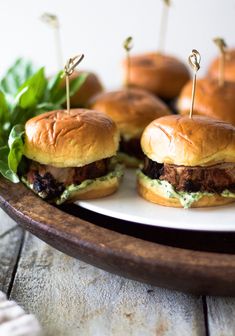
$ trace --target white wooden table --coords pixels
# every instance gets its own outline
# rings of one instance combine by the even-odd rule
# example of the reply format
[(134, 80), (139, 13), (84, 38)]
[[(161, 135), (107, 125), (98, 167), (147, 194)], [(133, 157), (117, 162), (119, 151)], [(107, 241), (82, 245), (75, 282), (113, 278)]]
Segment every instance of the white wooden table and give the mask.
[(23, 230), (0, 209), (0, 290), (4, 291), (11, 298), (17, 301), (27, 312), (34, 313), (43, 327), (46, 336), (109, 336), (115, 335), (152, 336), (189, 336), (194, 335), (229, 336), (235, 335), (235, 298), (222, 298), (194, 296), (150, 286), (133, 281), (108, 273), (70, 257), (56, 250)]

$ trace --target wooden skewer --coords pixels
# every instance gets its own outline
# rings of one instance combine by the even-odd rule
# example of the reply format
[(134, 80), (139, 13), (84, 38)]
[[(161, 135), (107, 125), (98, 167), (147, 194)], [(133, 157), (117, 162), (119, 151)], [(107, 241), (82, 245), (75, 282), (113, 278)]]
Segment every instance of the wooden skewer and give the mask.
[(200, 69), (200, 65), (201, 57), (200, 53), (195, 49), (193, 49), (191, 54), (189, 55), (188, 60), (190, 65), (194, 71), (193, 83), (192, 90), (191, 106), (190, 111), (189, 117), (192, 118), (193, 112), (194, 102), (195, 98), (196, 82), (197, 71)]
[(79, 63), (83, 60), (84, 56), (85, 55), (81, 54), (71, 58), (70, 57), (64, 67), (64, 73), (66, 77), (66, 91), (67, 109), (67, 113), (71, 112), (70, 111), (70, 87), (69, 78), (72, 74)]
[(127, 87), (129, 86), (130, 76), (130, 51), (133, 47), (133, 38), (130, 36), (126, 38), (123, 43), (123, 46), (126, 52), (126, 58), (127, 66), (125, 82), (125, 86)]
[(218, 82), (219, 86), (223, 86), (224, 84), (224, 78), (225, 64), (226, 48), (227, 46), (225, 40), (219, 37), (213, 39), (214, 43), (216, 44), (218, 48), (220, 53), (219, 68)]
[(58, 17), (56, 15), (49, 13), (45, 13), (41, 16), (41, 20), (45, 23), (49, 25), (54, 31), (54, 36), (56, 52), (58, 65), (59, 69), (61, 69), (63, 65), (63, 61), (62, 50), (60, 32), (60, 26)]
[(171, 0), (163, 0), (163, 9), (161, 15), (160, 27), (159, 36), (159, 43), (158, 48), (159, 52), (164, 53), (165, 47), (166, 35), (168, 23), (169, 9), (169, 8), (171, 4)]

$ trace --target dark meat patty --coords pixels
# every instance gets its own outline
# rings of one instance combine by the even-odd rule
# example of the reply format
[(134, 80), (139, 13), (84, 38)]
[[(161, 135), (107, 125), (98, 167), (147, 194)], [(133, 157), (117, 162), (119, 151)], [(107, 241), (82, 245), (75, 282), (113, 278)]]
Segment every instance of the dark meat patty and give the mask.
[(27, 181), (31, 184), (33, 184), (33, 188), (35, 192), (42, 194), (44, 199), (52, 199), (60, 195), (64, 190), (66, 186), (73, 184), (78, 185), (85, 180), (90, 179), (94, 179), (103, 176), (107, 174), (110, 161), (110, 159), (103, 159), (81, 167), (63, 168), (59, 168), (48, 165), (43, 165), (33, 161), (30, 162), (29, 169), (26, 175)]
[(65, 189), (63, 183), (60, 183), (56, 181), (50, 173), (46, 173), (43, 177), (36, 172), (34, 175), (33, 184), (33, 188), (36, 193), (40, 194), (42, 198), (49, 200), (52, 200), (61, 195)]
[(135, 157), (141, 160), (145, 159), (144, 158), (144, 156), (140, 143), (140, 138), (133, 138), (129, 140), (125, 140), (122, 136), (121, 138), (119, 147), (119, 151)]
[(196, 192), (203, 192), (220, 193), (224, 190), (227, 189), (232, 192), (235, 192), (235, 163), (224, 163), (211, 166), (207, 167), (196, 166), (194, 167), (178, 166), (171, 164), (160, 164), (151, 160), (146, 157), (143, 170), (143, 173), (152, 179), (156, 179), (165, 180), (172, 184), (177, 191)]

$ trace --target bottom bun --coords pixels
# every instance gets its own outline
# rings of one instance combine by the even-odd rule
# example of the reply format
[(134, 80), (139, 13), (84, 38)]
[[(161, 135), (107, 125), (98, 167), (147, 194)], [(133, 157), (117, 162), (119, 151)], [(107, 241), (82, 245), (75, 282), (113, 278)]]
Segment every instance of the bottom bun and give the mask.
[(111, 179), (102, 181), (95, 181), (84, 189), (72, 192), (71, 192), (70, 196), (66, 199), (66, 202), (74, 202), (77, 200), (85, 200), (99, 198), (107, 196), (112, 194), (117, 191), (117, 190), (119, 186), (119, 180), (116, 176)]
[(123, 152), (118, 152), (117, 156), (118, 162), (123, 164), (128, 168), (137, 168), (141, 165), (142, 161), (139, 159), (133, 156), (131, 156)]
[[(183, 206), (179, 200), (180, 199), (178, 199), (174, 197), (168, 197), (161, 193), (159, 192), (162, 190), (158, 189), (150, 188), (147, 184), (145, 180), (141, 178), (140, 174), (137, 179), (137, 189), (140, 196), (141, 196), (148, 201), (161, 205), (171, 207), (183, 208)], [(212, 194), (210, 195), (204, 195), (198, 200), (194, 202), (191, 206), (192, 207), (196, 208), (197, 207), (205, 207), (218, 206), (227, 204), (231, 203), (235, 201), (235, 199), (231, 197), (224, 197), (217, 194)]]

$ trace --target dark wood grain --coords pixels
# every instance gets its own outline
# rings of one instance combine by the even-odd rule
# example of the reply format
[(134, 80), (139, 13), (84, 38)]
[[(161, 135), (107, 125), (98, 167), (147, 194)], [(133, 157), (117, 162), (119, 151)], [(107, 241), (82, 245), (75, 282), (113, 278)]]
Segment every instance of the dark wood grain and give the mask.
[(91, 221), (97, 225), (117, 232), (159, 244), (172, 246), (187, 249), (201, 251), (226, 253), (227, 254), (235, 254), (235, 232), (226, 232), (220, 231), (216, 232), (208, 231), (196, 231), (177, 229), (168, 228), (157, 226), (145, 225), (133, 222), (126, 221), (118, 219), (119, 218), (110, 217), (94, 212), (92, 212), (75, 204), (65, 204), (59, 207), (61, 210), (87, 221)]
[(235, 295), (235, 256), (223, 253), (216, 253), (197, 251), (168, 246), (147, 241), (101, 227), (92, 223), (92, 217), (89, 222), (69, 214), (46, 203), (35, 195), (21, 184), (14, 185), (4, 179), (0, 179), (0, 205), (8, 214), (25, 228), (46, 242), (69, 255), (80, 259), (103, 269), (140, 281), (167, 288), (193, 292), (197, 294), (230, 295)]

